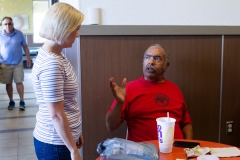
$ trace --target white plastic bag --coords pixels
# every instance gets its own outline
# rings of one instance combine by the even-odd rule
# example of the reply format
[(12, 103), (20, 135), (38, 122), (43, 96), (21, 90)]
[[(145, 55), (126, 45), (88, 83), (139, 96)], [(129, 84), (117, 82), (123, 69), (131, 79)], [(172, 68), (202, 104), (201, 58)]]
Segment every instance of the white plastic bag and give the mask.
[(146, 142), (138, 142), (138, 143), (124, 139), (118, 138), (114, 138), (110, 139), (107, 139), (104, 141), (98, 144), (97, 151), (100, 155), (100, 157), (104, 157), (108, 159), (108, 160), (112, 159), (110, 160), (158, 160), (158, 151), (154, 144)]

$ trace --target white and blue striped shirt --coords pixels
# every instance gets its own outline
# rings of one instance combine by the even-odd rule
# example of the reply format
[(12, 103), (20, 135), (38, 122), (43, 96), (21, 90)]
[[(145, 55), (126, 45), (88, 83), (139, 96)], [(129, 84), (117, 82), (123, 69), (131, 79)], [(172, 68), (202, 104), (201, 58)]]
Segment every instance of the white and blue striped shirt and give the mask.
[(76, 96), (78, 91), (78, 87), (77, 78), (73, 69), (69, 61), (64, 55), (60, 56), (54, 53), (48, 52), (40, 48), (32, 70), (32, 77), (33, 85), (37, 101), (37, 105), (39, 106), (39, 110), (36, 115), (36, 125), (33, 133), (35, 138), (42, 142), (51, 144), (60, 145), (65, 145), (57, 133), (49, 114), (46, 103), (64, 101), (64, 110), (68, 120), (72, 135), (76, 143), (81, 133), (81, 128), (82, 122), (80, 114), (80, 108), (77, 101)]

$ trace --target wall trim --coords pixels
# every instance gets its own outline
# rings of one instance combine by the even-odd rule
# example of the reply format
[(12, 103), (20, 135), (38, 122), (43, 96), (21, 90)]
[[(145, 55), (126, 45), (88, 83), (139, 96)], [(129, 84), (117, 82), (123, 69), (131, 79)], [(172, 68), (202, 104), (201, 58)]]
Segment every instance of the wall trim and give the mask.
[(80, 35), (240, 35), (240, 26), (186, 26), (181, 26), (159, 25), (82, 25), (80, 31)]

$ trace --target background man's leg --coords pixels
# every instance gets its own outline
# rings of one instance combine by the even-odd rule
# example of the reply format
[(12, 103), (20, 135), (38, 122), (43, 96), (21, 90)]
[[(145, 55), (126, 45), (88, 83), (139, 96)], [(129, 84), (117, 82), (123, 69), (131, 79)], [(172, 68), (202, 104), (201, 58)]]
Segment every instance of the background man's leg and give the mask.
[(11, 102), (13, 99), (13, 88), (12, 84), (6, 84), (6, 89), (8, 96)]
[(20, 98), (19, 109), (21, 110), (25, 110), (24, 94), (24, 86), (22, 82), (18, 82), (20, 83), (16, 83), (16, 87)]
[(15, 102), (13, 100), (13, 88), (12, 84), (6, 84), (6, 89), (8, 96), (10, 100), (8, 108), (10, 110), (14, 109), (15, 105)]
[(16, 87), (20, 98), (20, 100), (24, 100), (24, 86), (22, 82), (18, 83), (16, 83)]

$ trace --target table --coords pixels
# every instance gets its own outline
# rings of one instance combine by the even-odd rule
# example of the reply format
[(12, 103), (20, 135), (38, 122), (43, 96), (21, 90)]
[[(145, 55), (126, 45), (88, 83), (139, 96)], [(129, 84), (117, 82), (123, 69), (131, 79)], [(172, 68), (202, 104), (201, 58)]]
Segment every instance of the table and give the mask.
[[(177, 158), (182, 159), (187, 159), (186, 154), (182, 147), (177, 147), (173, 146), (173, 149), (171, 153), (161, 153), (159, 152), (160, 157), (159, 160), (176, 160)], [(200, 140), (182, 140), (182, 139), (178, 141), (184, 141), (199, 142), (201, 147), (218, 148), (228, 147), (232, 147), (234, 146), (219, 143), (215, 142), (204, 141)], [(232, 157), (230, 158), (218, 158), (221, 160), (240, 160), (240, 157)], [(153, 143), (159, 150), (158, 142), (157, 140), (154, 140), (150, 141), (146, 141)], [(189, 160), (196, 160), (196, 158), (192, 158)], [(100, 160), (100, 157), (99, 157), (95, 160)]]

